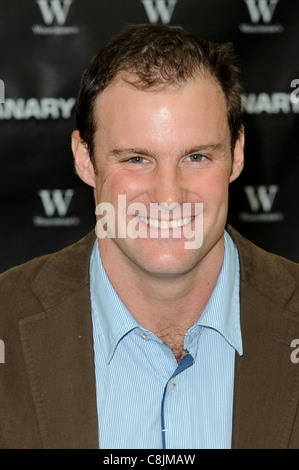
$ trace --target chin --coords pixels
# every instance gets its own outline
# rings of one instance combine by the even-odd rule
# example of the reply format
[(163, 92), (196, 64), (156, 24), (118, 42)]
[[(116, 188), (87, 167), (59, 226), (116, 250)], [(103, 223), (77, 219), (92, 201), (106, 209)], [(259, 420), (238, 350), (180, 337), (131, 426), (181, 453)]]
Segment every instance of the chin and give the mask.
[(181, 258), (177, 253), (174, 255), (165, 255), (159, 259), (159, 256), (152, 256), (147, 259), (136, 259), (135, 264), (148, 273), (160, 277), (174, 277), (180, 275), (180, 276), (190, 271), (195, 267), (198, 262), (198, 258), (193, 255), (188, 253), (187, 257), (185, 253)]

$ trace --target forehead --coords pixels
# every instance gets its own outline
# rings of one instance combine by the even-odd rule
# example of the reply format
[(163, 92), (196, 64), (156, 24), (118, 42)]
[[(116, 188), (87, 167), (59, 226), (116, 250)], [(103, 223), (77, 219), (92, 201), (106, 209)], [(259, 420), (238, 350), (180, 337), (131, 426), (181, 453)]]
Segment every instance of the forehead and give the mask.
[(225, 97), (221, 87), (213, 78), (199, 75), (178, 86), (174, 85), (144, 89), (137, 88), (120, 77), (112, 83), (97, 97), (94, 108), (94, 115), (96, 124), (95, 145), (99, 137), (103, 143), (103, 140), (121, 139), (124, 144), (129, 140), (145, 139), (173, 143), (184, 139), (203, 138), (207, 140), (223, 139), (228, 131), (228, 124)]

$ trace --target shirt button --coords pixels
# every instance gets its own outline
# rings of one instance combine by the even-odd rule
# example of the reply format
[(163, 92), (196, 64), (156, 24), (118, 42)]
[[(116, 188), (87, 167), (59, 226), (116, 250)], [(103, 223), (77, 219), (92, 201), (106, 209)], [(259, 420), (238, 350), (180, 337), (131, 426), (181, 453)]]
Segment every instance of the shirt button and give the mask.
[(173, 391), (177, 390), (178, 386), (178, 381), (175, 379), (171, 379), (173, 380), (170, 380), (169, 384), (169, 388)]
[(141, 332), (140, 335), (143, 339), (148, 341), (149, 339), (149, 338), (145, 333)]

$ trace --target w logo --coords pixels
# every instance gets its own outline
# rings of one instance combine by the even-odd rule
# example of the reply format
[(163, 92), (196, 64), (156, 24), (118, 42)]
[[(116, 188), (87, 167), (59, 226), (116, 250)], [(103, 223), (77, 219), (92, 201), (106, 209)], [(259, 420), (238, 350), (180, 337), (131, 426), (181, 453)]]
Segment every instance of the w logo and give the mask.
[(39, 191), (38, 194), (40, 196), (45, 212), (48, 217), (52, 217), (56, 211), (60, 217), (64, 217), (67, 213), (71, 200), (75, 192), (73, 189), (59, 190), (61, 189), (49, 190), (44, 189)]
[(39, 7), (44, 20), (45, 24), (49, 25), (53, 24), (55, 18), (58, 25), (64, 25), (66, 21), (69, 10), (73, 0), (35, 0)]
[(271, 22), (274, 12), (279, 0), (243, 0), (246, 2), (251, 19), (252, 23), (257, 24), (262, 18), (263, 23), (268, 24)]
[(269, 186), (262, 185), (258, 186), (246, 186), (243, 188), (247, 196), (250, 207), (252, 212), (258, 212), (261, 208), (265, 212), (270, 212), (272, 208), (275, 198), (279, 189), (278, 185), (271, 185)]
[(175, 6), (178, 0), (141, 0), (144, 6), (150, 23), (154, 24), (158, 23), (160, 17), (162, 23), (167, 25), (170, 23)]

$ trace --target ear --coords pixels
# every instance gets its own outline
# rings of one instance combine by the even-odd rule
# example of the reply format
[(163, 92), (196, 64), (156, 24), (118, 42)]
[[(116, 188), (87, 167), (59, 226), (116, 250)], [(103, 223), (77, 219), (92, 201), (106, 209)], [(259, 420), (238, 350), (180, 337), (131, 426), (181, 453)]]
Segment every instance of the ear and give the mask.
[(72, 151), (74, 156), (75, 165), (78, 176), (80, 177), (82, 181), (94, 188), (96, 187), (96, 176), (93, 163), (92, 162), (86, 145), (81, 138), (78, 130), (75, 130), (72, 134), (72, 139), (71, 143), (72, 147)]
[(233, 159), (230, 177), (229, 181), (230, 183), (239, 177), (243, 169), (244, 163), (244, 147), (245, 139), (244, 132), (244, 128), (243, 125), (233, 151)]

